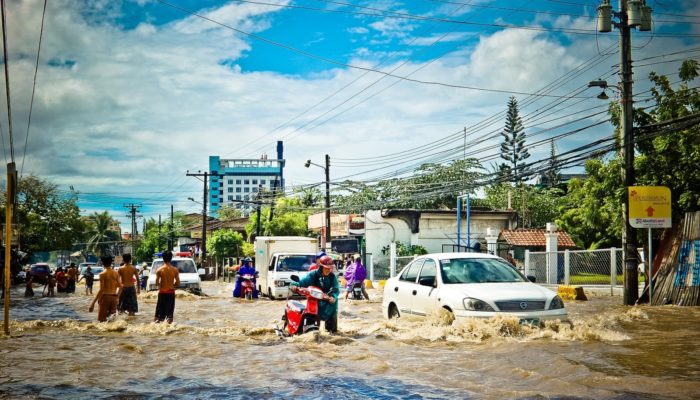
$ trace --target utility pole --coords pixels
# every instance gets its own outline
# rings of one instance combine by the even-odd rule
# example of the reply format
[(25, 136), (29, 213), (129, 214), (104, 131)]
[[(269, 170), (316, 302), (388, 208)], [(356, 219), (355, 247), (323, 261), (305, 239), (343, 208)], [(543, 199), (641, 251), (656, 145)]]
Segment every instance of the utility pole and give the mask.
[(203, 191), (203, 199), (202, 222), (202, 242), (200, 250), (201, 254), (201, 258), (200, 262), (203, 267), (206, 260), (207, 251), (206, 247), (207, 233), (207, 207), (208, 201), (207, 197), (208, 187), (208, 178), (215, 174), (210, 174), (206, 171), (203, 173), (191, 173), (187, 172), (186, 176), (203, 177), (204, 188)]
[[(619, 12), (612, 12), (612, 7), (609, 0), (605, 0), (598, 8), (598, 24), (597, 28), (599, 32), (610, 32), (612, 28), (612, 17), (619, 17), (619, 23), (613, 23), (620, 32), (620, 87), (621, 97), (620, 133), (622, 137), (622, 154), (624, 161), (622, 176), (626, 194), (622, 206), (622, 216), (624, 227), (622, 239), (624, 252), (624, 284), (623, 301), (625, 305), (634, 305), (638, 299), (637, 244), (636, 230), (630, 225), (628, 213), (629, 207), (629, 192), (627, 188), (635, 185), (634, 156), (633, 100), (633, 86), (631, 30), (638, 27), (640, 31), (650, 31), (652, 10), (647, 4), (645, 0), (619, 0)], [(593, 81), (589, 86), (601, 86), (605, 89), (607, 85), (604, 81)]]
[(157, 252), (160, 252), (161, 250), (161, 227), (162, 225), (161, 216), (159, 213), (158, 218), (159, 216), (158, 223), (158, 235), (157, 248)]
[(7, 181), (6, 204), (5, 212), (6, 216), (5, 223), (5, 260), (3, 274), (4, 280), (3, 284), (4, 304), (4, 329), (5, 335), (10, 335), (9, 324), (10, 288), (11, 264), (12, 225), (14, 206), (16, 201), (17, 175), (14, 161), (7, 164)]
[(326, 189), (325, 198), (325, 215), (326, 229), (325, 236), (326, 248), (330, 250), (331, 238), (331, 222), (330, 214), (331, 216), (330, 205), (330, 177), (329, 173), (330, 163), (330, 157), (327, 153), (325, 156), (325, 191)]
[(141, 205), (137, 205), (132, 203), (123, 206), (129, 210), (129, 215), (131, 218), (131, 251), (132, 255), (135, 254), (136, 249), (135, 245), (137, 230), (136, 214)]
[(171, 223), (169, 231), (169, 233), (168, 250), (172, 250), (174, 246), (174, 205), (171, 204), (171, 212), (170, 217)]

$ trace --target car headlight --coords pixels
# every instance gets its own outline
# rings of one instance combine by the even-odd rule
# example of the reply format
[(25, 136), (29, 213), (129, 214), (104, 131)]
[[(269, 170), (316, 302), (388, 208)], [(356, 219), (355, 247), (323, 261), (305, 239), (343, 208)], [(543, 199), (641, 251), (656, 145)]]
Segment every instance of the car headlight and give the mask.
[(557, 295), (551, 300), (549, 307), (549, 310), (562, 309), (564, 308), (564, 304), (561, 298)]
[(491, 312), (495, 311), (489, 304), (481, 300), (473, 298), (463, 298), (463, 304), (466, 310), (475, 311), (487, 312)]
[(275, 280), (274, 283), (276, 287), (282, 287), (286, 286), (286, 282), (283, 280)]

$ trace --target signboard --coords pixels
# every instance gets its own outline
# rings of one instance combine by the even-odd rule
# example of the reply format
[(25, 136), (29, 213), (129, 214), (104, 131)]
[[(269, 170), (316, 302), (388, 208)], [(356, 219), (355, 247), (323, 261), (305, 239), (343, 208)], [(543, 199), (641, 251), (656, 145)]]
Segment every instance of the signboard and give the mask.
[(668, 228), (672, 226), (671, 213), (671, 192), (669, 188), (664, 187), (638, 186), (628, 187), (629, 203), (629, 217), (630, 225), (635, 228)]
[(342, 254), (355, 253), (359, 253), (359, 247), (358, 240), (354, 238), (349, 239), (333, 239), (331, 242), (331, 248), (334, 252)]
[(201, 239), (202, 237), (202, 231), (200, 230), (196, 231), (190, 231), (191, 235), (190, 237), (194, 239)]
[[(18, 246), (19, 244), (19, 231), (17, 227), (17, 224), (12, 224), (11, 246)], [(2, 243), (3, 247), (5, 245), (6, 235), (6, 225), (2, 223)]]
[(348, 233), (352, 235), (365, 235), (365, 219), (363, 215), (351, 214), (349, 217), (348, 229)]

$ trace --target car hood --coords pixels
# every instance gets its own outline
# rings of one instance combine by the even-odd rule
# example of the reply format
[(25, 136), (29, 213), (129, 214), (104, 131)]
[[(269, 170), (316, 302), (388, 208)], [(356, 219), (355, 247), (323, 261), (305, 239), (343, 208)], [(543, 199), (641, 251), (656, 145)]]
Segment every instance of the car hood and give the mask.
[(199, 275), (196, 273), (179, 273), (180, 281), (184, 283), (187, 282), (196, 282), (200, 280)]
[(455, 295), (474, 298), (486, 301), (528, 300), (548, 300), (555, 296), (555, 293), (550, 290), (535, 284), (528, 282), (509, 282), (505, 283), (484, 283), (462, 284), (455, 284), (445, 285), (446, 291)]

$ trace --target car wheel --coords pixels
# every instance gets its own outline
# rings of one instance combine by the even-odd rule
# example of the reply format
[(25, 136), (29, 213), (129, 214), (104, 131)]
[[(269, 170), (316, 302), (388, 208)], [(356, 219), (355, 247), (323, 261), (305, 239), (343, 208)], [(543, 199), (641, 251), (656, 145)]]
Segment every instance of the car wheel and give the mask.
[(389, 307), (388, 312), (389, 319), (396, 319), (400, 318), (400, 314), (398, 309), (395, 304), (391, 303)]

